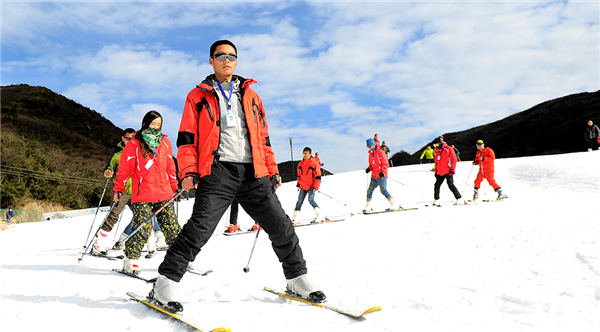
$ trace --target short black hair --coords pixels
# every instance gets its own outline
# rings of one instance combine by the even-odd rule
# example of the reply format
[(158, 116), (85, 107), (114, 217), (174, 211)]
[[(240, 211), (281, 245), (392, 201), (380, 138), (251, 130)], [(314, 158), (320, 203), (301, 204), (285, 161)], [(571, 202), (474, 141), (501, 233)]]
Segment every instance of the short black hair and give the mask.
[(131, 128), (126, 128), (122, 133), (122, 137), (126, 137), (124, 136), (129, 133), (131, 134), (134, 134), (136, 132), (135, 129)]
[(307, 152), (312, 153), (312, 149), (310, 147), (306, 147), (303, 149), (303, 153), (305, 151), (309, 151)]
[(236, 47), (231, 41), (227, 40), (218, 40), (211, 45), (210, 50), (210, 57), (212, 58), (215, 52), (217, 47), (221, 45), (229, 45), (233, 47), (237, 56), (237, 49)]

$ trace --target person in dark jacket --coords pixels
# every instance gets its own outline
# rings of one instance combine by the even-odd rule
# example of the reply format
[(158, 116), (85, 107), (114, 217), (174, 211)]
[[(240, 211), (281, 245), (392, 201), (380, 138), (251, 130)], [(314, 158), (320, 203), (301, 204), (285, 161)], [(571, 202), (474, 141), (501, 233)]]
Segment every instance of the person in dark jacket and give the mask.
[(593, 124), (593, 120), (588, 120), (588, 125), (585, 130), (585, 138), (588, 144), (588, 151), (591, 151), (595, 149), (600, 149), (599, 145), (600, 145), (599, 139), (600, 135), (600, 130), (598, 126)]
[(12, 208), (8, 208), (10, 209), (6, 212), (6, 216), (7, 222), (9, 225), (12, 223), (14, 216), (14, 212)]

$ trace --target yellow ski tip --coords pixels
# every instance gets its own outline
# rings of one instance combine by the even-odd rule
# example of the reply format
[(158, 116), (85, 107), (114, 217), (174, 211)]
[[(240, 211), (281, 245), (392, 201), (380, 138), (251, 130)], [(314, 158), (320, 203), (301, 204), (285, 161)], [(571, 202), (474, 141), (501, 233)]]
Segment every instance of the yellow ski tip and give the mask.
[(212, 332), (231, 332), (231, 329), (227, 328), (226, 328), (220, 327), (222, 328), (217, 328), (210, 331)]
[(374, 312), (379, 311), (383, 310), (382, 309), (380, 306), (377, 306), (373, 307), (365, 311), (363, 314), (364, 315)]

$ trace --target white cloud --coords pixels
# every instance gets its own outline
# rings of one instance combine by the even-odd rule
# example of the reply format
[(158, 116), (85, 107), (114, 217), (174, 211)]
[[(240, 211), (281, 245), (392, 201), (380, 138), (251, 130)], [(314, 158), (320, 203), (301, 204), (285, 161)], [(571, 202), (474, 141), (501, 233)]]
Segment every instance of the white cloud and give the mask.
[(4, 77), (55, 73), (71, 83), (63, 91), (67, 96), (102, 113), (117, 124), (138, 123), (150, 106), (166, 111), (165, 122), (177, 123), (186, 94), (212, 70), (207, 59), (208, 47), (215, 39), (228, 38), (236, 42), (240, 57), (236, 73), (259, 81), (253, 87), (262, 96), (268, 114), (273, 145), (280, 161), (288, 160), (290, 134), (301, 145), (312, 145), (330, 160), (327, 165), (337, 172), (360, 168), (364, 162), (364, 140), (377, 131), (394, 150), (415, 151), (438, 134), (465, 129), (494, 121), (549, 99), (584, 91), (597, 91), (600, 87), (600, 71), (598, 30), (600, 6), (597, 2), (442, 2), (332, 2), (235, 4), (228, 3), (103, 3), (3, 4), (3, 48), (11, 47), (11, 59), (2, 63)]

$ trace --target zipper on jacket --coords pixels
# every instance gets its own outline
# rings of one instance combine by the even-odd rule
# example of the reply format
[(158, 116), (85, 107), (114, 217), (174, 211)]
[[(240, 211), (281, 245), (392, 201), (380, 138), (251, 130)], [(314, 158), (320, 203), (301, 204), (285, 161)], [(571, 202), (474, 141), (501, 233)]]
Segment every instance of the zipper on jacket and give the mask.
[(259, 108), (259, 114), (261, 117), (263, 124), (263, 129), (266, 128), (266, 124), (265, 117), (263, 111), (262, 112)]
[(257, 117), (256, 110), (257, 106), (253, 97), (252, 102), (252, 109), (254, 117), (254, 122), (256, 125), (257, 121)]

